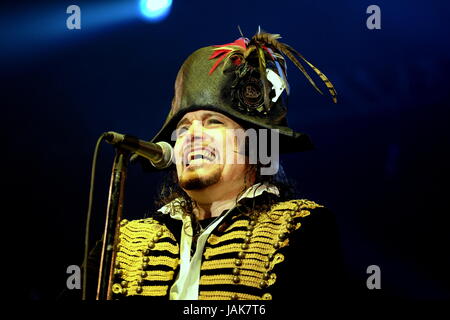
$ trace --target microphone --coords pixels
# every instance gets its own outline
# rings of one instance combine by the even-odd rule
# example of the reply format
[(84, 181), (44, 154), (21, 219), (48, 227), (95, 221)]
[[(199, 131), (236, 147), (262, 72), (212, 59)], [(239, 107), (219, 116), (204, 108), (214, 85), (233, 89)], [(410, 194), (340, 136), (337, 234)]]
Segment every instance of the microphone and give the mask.
[(107, 142), (116, 146), (132, 152), (149, 160), (154, 167), (158, 169), (164, 169), (170, 166), (173, 162), (173, 150), (172, 146), (168, 143), (163, 141), (155, 143), (144, 141), (137, 138), (133, 136), (121, 134), (113, 131), (109, 131), (104, 134), (105, 139)]

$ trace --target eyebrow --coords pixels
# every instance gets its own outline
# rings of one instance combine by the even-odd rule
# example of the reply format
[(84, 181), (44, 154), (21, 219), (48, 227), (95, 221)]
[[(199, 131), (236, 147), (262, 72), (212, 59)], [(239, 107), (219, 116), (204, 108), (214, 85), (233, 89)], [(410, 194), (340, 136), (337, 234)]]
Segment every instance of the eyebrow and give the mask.
[(182, 119), (177, 125), (176, 128), (177, 128), (184, 124), (184, 123), (188, 123), (190, 121), (186, 118)]

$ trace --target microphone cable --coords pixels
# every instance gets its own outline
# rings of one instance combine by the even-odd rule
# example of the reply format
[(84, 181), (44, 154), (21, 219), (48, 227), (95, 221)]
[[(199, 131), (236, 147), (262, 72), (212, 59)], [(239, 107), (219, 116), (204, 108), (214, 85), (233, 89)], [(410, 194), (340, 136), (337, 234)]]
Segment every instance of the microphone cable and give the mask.
[(82, 300), (86, 300), (87, 296), (87, 269), (88, 269), (87, 265), (89, 253), (89, 244), (90, 224), (92, 212), (93, 197), (94, 191), (94, 184), (96, 167), (98, 155), (99, 148), (101, 143), (106, 137), (106, 133), (103, 133), (98, 139), (95, 146), (92, 162), (90, 183), (89, 194), (88, 208), (87, 212), (85, 232), (85, 241), (84, 239), (85, 245), (84, 252), (83, 273), (82, 278), (83, 276), (82, 287)]

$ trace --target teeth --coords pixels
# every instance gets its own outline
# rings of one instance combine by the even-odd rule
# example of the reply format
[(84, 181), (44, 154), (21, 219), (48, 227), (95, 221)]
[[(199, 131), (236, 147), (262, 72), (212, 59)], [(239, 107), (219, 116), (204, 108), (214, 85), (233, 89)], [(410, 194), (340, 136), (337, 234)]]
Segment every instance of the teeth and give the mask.
[(188, 165), (190, 161), (198, 159), (205, 159), (209, 161), (213, 161), (215, 157), (210, 151), (204, 149), (202, 150), (194, 151), (187, 154), (186, 161), (186, 165)]

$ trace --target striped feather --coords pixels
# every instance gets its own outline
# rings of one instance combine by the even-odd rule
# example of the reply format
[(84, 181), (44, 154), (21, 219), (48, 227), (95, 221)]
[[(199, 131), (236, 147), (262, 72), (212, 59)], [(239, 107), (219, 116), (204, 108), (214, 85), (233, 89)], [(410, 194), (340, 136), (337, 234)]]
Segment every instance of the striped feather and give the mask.
[(317, 68), (309, 62), (306, 58), (293, 48), (285, 44), (284, 45), (288, 47), (289, 50), (293, 52), (309, 65), (325, 84), (327, 87), (332, 97), (334, 103), (337, 103), (337, 93), (334, 87), (328, 78)]
[(255, 35), (252, 39), (252, 41), (260, 44), (264, 43), (276, 49), (288, 57), (304, 75), (313, 86), (319, 93), (323, 94), (321, 90), (317, 86), (314, 81), (309, 75), (304, 67), (300, 62), (295, 56), (297, 56), (311, 67), (316, 74), (320, 77), (327, 87), (332, 97), (334, 103), (337, 103), (337, 93), (334, 87), (327, 77), (317, 68), (308, 61), (297, 51), (288, 45), (280, 42), (276, 40), (282, 37), (278, 34), (270, 34), (262, 32)]

